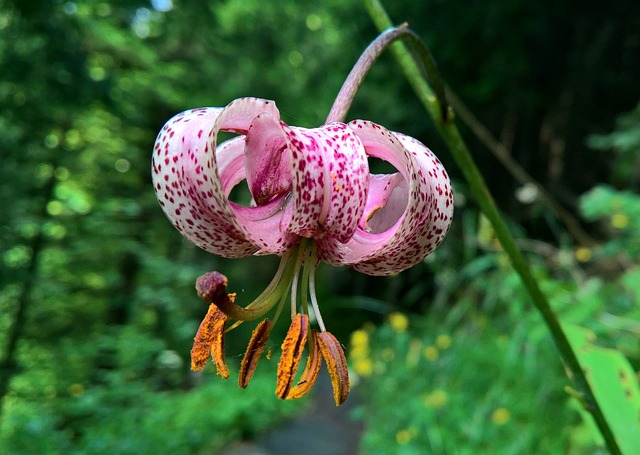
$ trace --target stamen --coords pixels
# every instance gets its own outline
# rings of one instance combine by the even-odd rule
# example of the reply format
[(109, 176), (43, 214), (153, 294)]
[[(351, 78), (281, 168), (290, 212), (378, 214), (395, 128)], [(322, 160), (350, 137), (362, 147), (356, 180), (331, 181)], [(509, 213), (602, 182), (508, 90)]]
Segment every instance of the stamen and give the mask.
[(274, 326), (277, 322), (281, 314), (284, 307), (284, 305), (288, 295), (288, 293), (284, 292), (286, 293), (282, 293), (276, 312), (273, 319), (273, 324)]
[(316, 382), (320, 369), (322, 360), (318, 343), (317, 331), (312, 330), (309, 339), (310, 350), (305, 369), (302, 374), (298, 383), (291, 389), (285, 399), (297, 399), (307, 394)]
[(280, 399), (285, 399), (289, 393), (299, 365), (307, 338), (309, 327), (308, 315), (298, 313), (294, 319), (282, 344), (282, 353), (280, 361), (278, 365), (276, 390), (276, 394)]
[(287, 267), (290, 257), (295, 248), (285, 251), (282, 256), (277, 270), (273, 278), (269, 284), (261, 294), (249, 304), (244, 308), (250, 308), (254, 306), (274, 292), (281, 280)]
[(319, 347), (327, 366), (333, 389), (336, 406), (339, 406), (346, 401), (349, 393), (350, 387), (347, 364), (343, 349), (337, 339), (330, 332), (323, 332), (318, 334), (317, 338)]
[(240, 367), (238, 382), (241, 388), (246, 388), (251, 380), (261, 356), (264, 350), (269, 337), (272, 325), (269, 319), (264, 319), (254, 330), (242, 361)]
[(228, 378), (230, 374), (225, 361), (224, 352), (224, 326), (228, 317), (215, 305), (211, 304), (205, 317), (201, 323), (196, 334), (191, 352), (191, 367), (193, 371), (199, 371), (204, 369), (210, 354), (216, 366), (217, 374), (226, 379)]

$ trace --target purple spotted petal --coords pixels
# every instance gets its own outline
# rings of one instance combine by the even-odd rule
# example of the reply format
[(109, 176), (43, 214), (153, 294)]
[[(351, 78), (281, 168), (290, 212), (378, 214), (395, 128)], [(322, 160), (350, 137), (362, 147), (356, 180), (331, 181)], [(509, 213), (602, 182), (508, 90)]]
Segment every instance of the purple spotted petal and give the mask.
[[(272, 101), (250, 98), (243, 98), (233, 102), (223, 109), (217, 108), (204, 108), (187, 111), (177, 115), (165, 125), (158, 136), (154, 149), (152, 165), (153, 182), (157, 197), (165, 213), (176, 228), (189, 240), (205, 250), (224, 257), (243, 257), (263, 249), (270, 251), (281, 251), (291, 245), (291, 239), (279, 238), (258, 240), (262, 237), (260, 230), (277, 225), (279, 220), (261, 223), (261, 216), (236, 216), (237, 208), (231, 206), (227, 198), (228, 193), (238, 177), (237, 146), (222, 147), (216, 151), (216, 138), (219, 130), (246, 133), (253, 119), (263, 113), (279, 117), (277, 109)], [(224, 163), (226, 180), (220, 178), (218, 160)], [(245, 222), (244, 218), (252, 218)]]
[(399, 171), (398, 175), (372, 177), (370, 184), (366, 210), (355, 234), (349, 242), (343, 245), (331, 238), (319, 239), (318, 244), (321, 257), (331, 263), (350, 265), (358, 271), (372, 275), (386, 275), (399, 272), (416, 264), (433, 251), (444, 237), (450, 224), (453, 210), (452, 193), (448, 176), (438, 159), (422, 143), (403, 135), (392, 133), (380, 126), (370, 122), (358, 120), (348, 124), (364, 145), (367, 155), (388, 161)]
[(327, 236), (335, 239), (339, 242), (346, 242), (353, 236), (365, 206), (369, 175), (365, 152), (359, 140), (345, 124), (333, 123), (319, 128), (311, 129), (291, 127), (281, 123), (286, 138), (291, 161), (292, 177), (292, 207), (291, 218), (285, 221), (282, 229), (307, 237), (319, 239)]
[(364, 212), (369, 185), (369, 170), (365, 150), (361, 142), (349, 127), (340, 123), (324, 125), (323, 129), (327, 137), (325, 141), (328, 155), (328, 174), (329, 180), (327, 200), (328, 204), (323, 230), (330, 236), (343, 243), (349, 241), (356, 231), (358, 222)]
[[(280, 231), (281, 218), (291, 209), (286, 205), (286, 194), (280, 194), (261, 206), (246, 207), (229, 201), (229, 206), (237, 221), (242, 226), (251, 242), (259, 248), (261, 253), (279, 254), (286, 250), (299, 240), (297, 235)], [(216, 151), (217, 160), (219, 167), (219, 173), (225, 195), (227, 199), (233, 187), (244, 179), (246, 170), (244, 166), (246, 149), (245, 145), (248, 140), (249, 136), (240, 136), (220, 144)]]

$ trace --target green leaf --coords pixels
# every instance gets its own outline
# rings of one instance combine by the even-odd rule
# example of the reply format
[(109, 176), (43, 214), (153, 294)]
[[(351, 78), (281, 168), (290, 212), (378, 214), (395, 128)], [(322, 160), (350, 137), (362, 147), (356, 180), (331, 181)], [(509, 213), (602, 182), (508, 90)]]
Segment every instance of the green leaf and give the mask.
[[(583, 369), (600, 407), (610, 425), (623, 454), (633, 455), (640, 453), (640, 388), (634, 371), (625, 357), (617, 350), (606, 348), (593, 344), (596, 338), (592, 331), (570, 324), (562, 325)], [(581, 414), (593, 428), (594, 437), (601, 439), (592, 422), (592, 416), (581, 406)]]

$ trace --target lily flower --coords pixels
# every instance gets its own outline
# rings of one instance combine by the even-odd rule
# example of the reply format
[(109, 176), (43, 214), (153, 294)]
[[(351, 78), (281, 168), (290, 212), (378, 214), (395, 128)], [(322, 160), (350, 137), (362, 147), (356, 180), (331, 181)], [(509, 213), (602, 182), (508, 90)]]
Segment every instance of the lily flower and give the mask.
[[(192, 352), (192, 370), (202, 370), (210, 354), (220, 375), (225, 378), (230, 376), (224, 360), (223, 334), (239, 322), (262, 318), (275, 307), (274, 320), (265, 319), (255, 328), (240, 367), (239, 386), (247, 387), (267, 343), (270, 333), (289, 296), (292, 322), (283, 344), (276, 389), (279, 398), (298, 398), (310, 391), (324, 359), (331, 377), (336, 405), (343, 403), (349, 392), (348, 372), (344, 353), (338, 340), (326, 330), (315, 293), (315, 271), (320, 261), (349, 266), (365, 274), (383, 276), (397, 273), (420, 262), (441, 243), (450, 225), (453, 211), (452, 191), (448, 176), (438, 158), (419, 141), (368, 121), (332, 122), (312, 129), (290, 126), (281, 121), (278, 109), (273, 101), (255, 98), (240, 98), (221, 108), (208, 107), (186, 111), (169, 120), (158, 135), (154, 148), (152, 167), (154, 188), (159, 202), (170, 221), (188, 240), (206, 251), (228, 258), (239, 258), (257, 254), (277, 254), (282, 259), (273, 279), (262, 294), (246, 306), (236, 305), (236, 294), (226, 292), (227, 278), (216, 271), (198, 278), (196, 288), (200, 297), (212, 304), (195, 337)], [(245, 179), (253, 200), (248, 207), (228, 200), (232, 189)], [(396, 167), (397, 173), (380, 175), (369, 173), (368, 157), (381, 159)], [(306, 344), (310, 345), (307, 364), (298, 382), (294, 382)], [(237, 133), (236, 137), (217, 145), (217, 135), (222, 131)], [(311, 310), (320, 331), (309, 329)], [(230, 318), (239, 321), (227, 328)]]

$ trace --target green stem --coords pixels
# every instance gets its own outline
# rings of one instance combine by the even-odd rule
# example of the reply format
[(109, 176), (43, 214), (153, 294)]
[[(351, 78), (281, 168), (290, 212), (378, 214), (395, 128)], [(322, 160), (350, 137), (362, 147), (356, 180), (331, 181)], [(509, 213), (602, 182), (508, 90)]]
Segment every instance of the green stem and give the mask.
[(422, 42), (418, 35), (407, 28), (407, 23), (397, 27), (389, 27), (378, 36), (364, 51), (346, 78), (327, 118), (325, 123), (336, 122), (344, 122), (347, 113), (368, 71), (386, 48), (397, 40), (402, 39), (410, 43), (417, 54), (419, 62), (423, 65), (419, 71), (433, 86), (437, 98), (436, 105), (443, 119), (448, 119), (448, 106), (445, 94), (445, 87), (441, 79), (434, 61), (428, 49)]
[[(514, 239), (508, 229), (469, 151), (453, 121), (446, 121), (432, 91), (420, 73), (419, 68), (411, 54), (402, 43), (394, 43), (391, 50), (417, 95), (430, 115), (468, 183), (482, 211), (492, 224), (498, 239), (509, 257), (514, 268), (519, 275), (535, 306), (542, 317), (566, 366), (570, 371), (577, 388), (582, 395), (587, 409), (592, 415), (611, 454), (617, 455), (621, 453), (612, 431), (590, 387), (584, 372), (562, 328), (559, 320), (539, 286), (526, 260), (517, 247)], [(391, 20), (378, 0), (365, 0), (365, 4), (376, 26), (382, 31), (392, 26)]]

